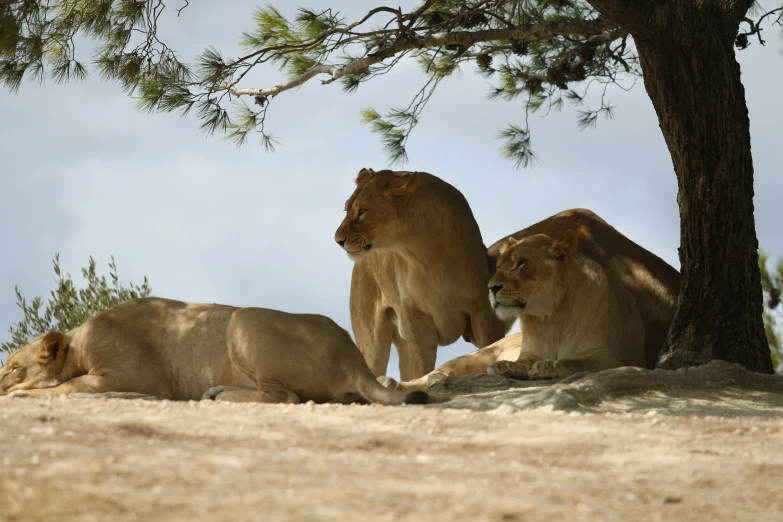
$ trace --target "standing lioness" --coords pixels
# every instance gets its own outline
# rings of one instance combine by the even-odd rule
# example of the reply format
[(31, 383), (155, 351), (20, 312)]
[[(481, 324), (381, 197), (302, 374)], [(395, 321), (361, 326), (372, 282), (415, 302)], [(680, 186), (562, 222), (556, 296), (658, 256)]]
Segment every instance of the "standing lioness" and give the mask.
[(345, 204), (346, 216), (336, 231), (335, 240), (349, 255), (354, 262), (350, 299), (351, 323), (358, 345), (373, 372), (379, 376), (386, 373), (392, 341), (399, 352), (401, 378), (408, 381), (434, 370), (437, 347), (451, 344), (467, 333), (473, 343), (482, 348), (503, 337), (507, 327), (493, 314), (488, 302), (486, 285), (490, 276), (486, 252), (478, 225), (466, 200), (457, 189), (433, 175), (419, 172), (374, 171), (363, 168), (356, 180), (357, 188)]
[(581, 371), (596, 371), (628, 365), (644, 366), (645, 358), (644, 329), (638, 309), (632, 295), (596, 262), (576, 251), (578, 239), (575, 231), (567, 231), (556, 240), (544, 234), (534, 235), (517, 241), (510, 237), (502, 249), (496, 272), (489, 282), (491, 303), (500, 317), (519, 317), (523, 333), (521, 350), (516, 361), (498, 361), (490, 363), (488, 372), (519, 378), (548, 378), (565, 377)]
[[(406, 393), (383, 388), (376, 380), (347, 332), (325, 316), (306, 314), (292, 314), (265, 309), (189, 303), (157, 298), (146, 298), (129, 301), (100, 313), (67, 333), (51, 332), (14, 352), (0, 371), (0, 395), (14, 392), (59, 395), (81, 392), (139, 392), (165, 399), (198, 400), (204, 395), (221, 400), (295, 403), (306, 400), (344, 402), (363, 400), (385, 404), (402, 404), (406, 399)], [(410, 396), (410, 401), (425, 401), (427, 396)]]

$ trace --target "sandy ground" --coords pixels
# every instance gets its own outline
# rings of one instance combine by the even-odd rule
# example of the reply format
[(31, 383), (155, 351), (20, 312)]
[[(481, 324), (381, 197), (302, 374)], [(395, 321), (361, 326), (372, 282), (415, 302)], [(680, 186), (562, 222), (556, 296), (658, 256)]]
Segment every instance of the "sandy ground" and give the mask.
[(74, 520), (95, 521), (122, 520), (255, 521), (351, 520), (588, 521), (690, 520), (783, 521), (783, 395), (732, 388), (717, 391), (641, 392), (614, 396), (593, 407), (571, 412), (501, 408), (486, 412), (419, 406), (272, 405), (73, 398), (4, 398), (0, 400), (0, 521)]

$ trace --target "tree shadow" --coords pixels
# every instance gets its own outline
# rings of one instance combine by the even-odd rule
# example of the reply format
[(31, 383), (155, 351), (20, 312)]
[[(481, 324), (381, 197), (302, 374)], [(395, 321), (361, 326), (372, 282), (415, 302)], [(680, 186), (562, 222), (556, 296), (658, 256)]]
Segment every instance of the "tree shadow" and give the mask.
[(517, 381), (499, 376), (480, 374), (449, 378), (430, 387), (430, 392), (448, 396), (452, 399), (439, 407), (485, 411), (501, 408), (511, 411), (545, 407), (555, 410), (572, 410), (599, 413), (620, 412), (658, 412), (672, 415), (736, 417), (742, 416), (783, 417), (783, 376), (760, 374), (748, 371), (738, 365), (719, 361), (713, 361), (706, 365), (676, 370), (649, 370), (631, 367), (618, 368), (590, 374), (578, 374), (558, 382), (548, 381)]
[(637, 390), (630, 392), (610, 393), (596, 408), (584, 407), (583, 410), (597, 413), (616, 412), (632, 412), (637, 413), (656, 412), (668, 415), (704, 417), (710, 416), (729, 417), (760, 417), (783, 418), (783, 393), (776, 391), (754, 390), (734, 386), (720, 389), (679, 388), (652, 390)]

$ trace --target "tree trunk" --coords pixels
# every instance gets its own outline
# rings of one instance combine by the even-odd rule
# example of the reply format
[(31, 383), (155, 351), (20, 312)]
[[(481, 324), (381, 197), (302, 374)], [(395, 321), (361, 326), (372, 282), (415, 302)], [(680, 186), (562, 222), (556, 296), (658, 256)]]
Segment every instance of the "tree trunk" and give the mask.
[(773, 369), (762, 323), (762, 299), (753, 208), (753, 176), (748, 111), (733, 46), (738, 17), (721, 11), (725, 7), (719, 2), (682, 1), (657, 4), (664, 10), (654, 13), (647, 20), (655, 29), (636, 39), (646, 88), (655, 108), (666, 142), (671, 153), (679, 188), (678, 198), (681, 220), (681, 246), (679, 250), (682, 276), (682, 288), (671, 328), (657, 366), (670, 369), (706, 363), (715, 358), (737, 363), (752, 371), (772, 373)]

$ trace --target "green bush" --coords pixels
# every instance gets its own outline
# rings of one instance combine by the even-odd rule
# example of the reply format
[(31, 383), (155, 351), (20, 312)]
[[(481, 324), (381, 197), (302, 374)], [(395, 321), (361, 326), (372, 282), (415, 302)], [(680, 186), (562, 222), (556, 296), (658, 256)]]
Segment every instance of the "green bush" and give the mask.
[(783, 340), (781, 336), (781, 326), (783, 326), (783, 310), (780, 306), (781, 302), (781, 288), (783, 284), (783, 258), (779, 259), (771, 271), (768, 267), (769, 254), (760, 249), (759, 254), (759, 266), (761, 274), (762, 287), (764, 294), (764, 305), (763, 316), (765, 331), (770, 348), (774, 367), (779, 373), (783, 368)]
[(0, 345), (0, 352), (11, 352), (29, 343), (35, 335), (55, 330), (67, 331), (81, 324), (90, 317), (111, 307), (131, 299), (149, 296), (152, 292), (146, 276), (141, 285), (130, 284), (127, 288), (120, 284), (116, 266), (113, 255), (109, 264), (110, 270), (109, 275), (111, 282), (107, 281), (106, 277), (97, 275), (94, 258), (90, 257), (88, 268), (82, 268), (82, 273), (87, 285), (81, 289), (76, 288), (70, 274), (62, 275), (59, 262), (59, 253), (53, 258), (54, 271), (57, 277), (57, 286), (51, 293), (42, 314), (43, 299), (40, 295), (28, 302), (22, 295), (19, 287), (15, 286), (17, 304), (24, 314), (24, 318), (9, 328), (12, 337), (11, 341)]

